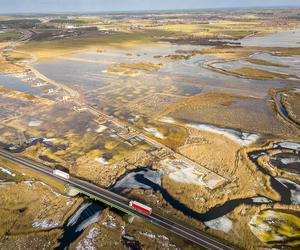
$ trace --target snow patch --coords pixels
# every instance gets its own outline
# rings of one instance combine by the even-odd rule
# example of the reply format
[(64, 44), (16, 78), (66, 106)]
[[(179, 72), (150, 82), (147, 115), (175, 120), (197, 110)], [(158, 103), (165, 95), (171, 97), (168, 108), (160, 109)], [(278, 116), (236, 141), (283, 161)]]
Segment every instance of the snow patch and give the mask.
[(291, 195), (291, 203), (295, 205), (300, 205), (300, 185), (294, 182), (287, 179), (282, 178), (278, 177), (279, 178), (274, 178), (286, 187), (290, 189)]
[(255, 197), (251, 199), (253, 200), (252, 201), (255, 203), (269, 203), (273, 202), (265, 197)]
[(47, 187), (48, 189), (49, 190), (58, 197), (61, 196), (66, 197), (64, 198), (68, 198), (70, 197), (64, 196), (61, 194), (55, 191), (54, 190), (54, 189), (47, 184), (43, 182), (39, 181), (36, 181), (36, 183), (40, 183), (42, 185)]
[(98, 248), (96, 248), (94, 239), (102, 233), (96, 228), (92, 228), (83, 240), (76, 246), (76, 250), (95, 250)]
[(192, 167), (188, 167), (190, 168), (181, 169), (179, 170), (169, 174), (169, 177), (173, 180), (177, 182), (184, 183), (186, 183), (188, 179), (188, 184), (189, 183), (190, 183), (198, 185), (204, 185), (203, 180), (203, 179), (205, 176), (205, 174), (197, 170)]
[(139, 189), (137, 188), (146, 189), (151, 189), (151, 187), (142, 183), (138, 182), (135, 178), (136, 175), (143, 175), (143, 177), (160, 186), (161, 186), (161, 178), (164, 172), (160, 171), (156, 171), (150, 169), (146, 169), (139, 171), (135, 172), (135, 171), (129, 173), (116, 183), (110, 190), (119, 193), (132, 189)]
[(58, 226), (60, 222), (57, 219), (56, 221), (51, 219), (47, 219), (40, 221), (36, 221), (32, 223), (32, 226), (33, 228), (46, 229), (54, 228)]
[(68, 206), (68, 207), (73, 205), (75, 202), (72, 200), (66, 202), (66, 206)]
[(219, 178), (211, 178), (207, 180), (205, 185), (210, 189), (213, 189), (223, 180)]
[(157, 236), (152, 233), (148, 232), (139, 232), (140, 234), (148, 238), (155, 239), (156, 237)]
[(102, 222), (102, 226), (103, 225), (111, 229), (115, 229), (116, 227), (115, 219), (110, 215), (108, 216), (106, 221)]
[(166, 123), (171, 123), (171, 124), (175, 122), (175, 120), (171, 117), (163, 117), (159, 120)]
[(254, 226), (255, 228), (255, 230), (262, 232), (272, 232), (272, 228), (267, 224), (263, 223), (257, 224), (254, 222), (256, 219), (256, 217), (253, 217), (253, 218), (249, 223), (250, 226)]
[(96, 130), (97, 133), (101, 133), (105, 131), (107, 128), (106, 126), (102, 125), (100, 125)]
[(300, 144), (295, 142), (283, 142), (276, 144), (280, 146), (281, 146), (281, 147), (294, 150), (299, 151), (300, 151)]
[(24, 181), (24, 182), (28, 187), (32, 187), (32, 184), (35, 182), (33, 181)]
[(15, 176), (17, 176), (15, 174), (8, 170), (2, 167), (0, 167), (0, 170), (4, 173), (14, 177)]
[(97, 222), (99, 219), (102, 211), (99, 211), (97, 212), (93, 215), (87, 219), (82, 222), (76, 229), (75, 232), (79, 232), (83, 230), (89, 226), (90, 225)]
[(259, 137), (257, 134), (253, 134), (245, 132), (240, 132), (236, 130), (232, 129), (222, 128), (211, 125), (201, 124), (187, 124), (187, 126), (193, 128), (207, 132), (215, 133), (226, 137), (244, 146), (246, 146), (255, 142)]
[(164, 166), (165, 166), (164, 170), (165, 174), (168, 174), (170, 178), (174, 181), (181, 183), (190, 183), (207, 187), (210, 189), (213, 189), (225, 180), (223, 178), (198, 164), (184, 160), (180, 159), (176, 160), (170, 159), (167, 158), (159, 162)]
[(53, 142), (57, 140), (57, 138), (43, 138), (43, 142)]
[(34, 127), (39, 126), (44, 122), (39, 120), (33, 120), (35, 121), (30, 121), (28, 124), (29, 127)]
[(96, 160), (95, 161), (104, 165), (108, 165), (109, 163), (105, 158), (99, 157), (94, 159)]
[(217, 230), (222, 231), (225, 233), (229, 233), (232, 228), (233, 223), (232, 222), (227, 216), (223, 216), (216, 219), (209, 221), (203, 223), (210, 228)]
[(151, 128), (144, 128), (144, 130), (150, 133), (156, 137), (160, 139), (164, 139), (166, 137), (155, 128), (149, 127)]
[(80, 208), (72, 215), (67, 224), (67, 226), (73, 226), (78, 220), (82, 212), (93, 203), (91, 202), (87, 202), (89, 203), (86, 203), (80, 206)]
[(300, 163), (300, 159), (295, 158), (291, 157), (293, 158), (286, 158), (280, 159), (281, 163), (287, 165), (295, 163)]

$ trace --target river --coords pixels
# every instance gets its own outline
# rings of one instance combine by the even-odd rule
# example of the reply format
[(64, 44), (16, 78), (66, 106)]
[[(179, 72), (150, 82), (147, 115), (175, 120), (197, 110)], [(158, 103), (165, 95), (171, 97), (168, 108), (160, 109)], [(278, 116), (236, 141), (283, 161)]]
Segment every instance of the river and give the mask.
[(68, 248), (72, 242), (74, 242), (82, 233), (88, 226), (98, 221), (101, 214), (104, 208), (104, 205), (94, 201), (85, 201), (79, 208), (68, 220), (64, 225), (63, 228), (64, 232), (62, 237), (59, 241), (59, 246), (55, 249), (59, 250), (63, 250)]
[[(170, 195), (168, 191), (161, 186), (161, 181), (157, 179), (159, 175), (154, 173), (156, 171), (142, 167), (135, 170), (128, 172), (128, 174), (121, 178), (110, 190), (120, 194), (121, 193), (123, 194), (127, 192), (132, 188), (147, 189), (151, 189), (155, 191), (159, 191), (162, 195), (165, 201), (166, 201), (175, 209), (181, 212), (187, 216), (195, 219), (202, 222), (206, 222), (223, 216), (231, 212), (237, 207), (242, 204), (249, 204), (247, 205), (256, 204), (265, 204), (273, 202), (265, 197), (254, 197), (239, 199), (230, 200), (221, 205), (218, 205), (210, 209), (205, 213), (199, 213), (191, 209)], [(282, 196), (281, 204), (291, 204), (291, 193), (290, 189), (268, 174), (266, 170), (259, 166), (258, 165), (259, 170), (263, 172), (264, 174), (269, 175), (271, 178), (272, 187)], [(129, 184), (127, 187), (125, 183)], [(254, 151), (253, 154), (257, 154)], [(255, 161), (255, 158), (251, 159)]]

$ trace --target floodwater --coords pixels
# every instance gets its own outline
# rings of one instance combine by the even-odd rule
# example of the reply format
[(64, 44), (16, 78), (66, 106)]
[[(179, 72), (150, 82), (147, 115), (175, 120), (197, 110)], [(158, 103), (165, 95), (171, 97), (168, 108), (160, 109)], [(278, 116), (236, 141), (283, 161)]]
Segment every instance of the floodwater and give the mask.
[(83, 203), (79, 208), (68, 220), (63, 227), (64, 233), (63, 232), (63, 236), (59, 241), (59, 246), (55, 249), (59, 250), (62, 250), (67, 249), (69, 245), (77, 239), (88, 226), (98, 221), (99, 218), (104, 208), (104, 206), (94, 201), (88, 201), (84, 203)]
[(44, 91), (50, 87), (44, 86), (36, 88), (33, 88), (31, 84), (22, 81), (17, 77), (12, 75), (4, 74), (0, 74), (0, 86), (17, 91), (22, 92), (29, 94), (36, 95), (41, 95), (43, 92)]
[(266, 36), (256, 37), (250, 37), (239, 40), (236, 42), (240, 42), (242, 46), (249, 46), (270, 47), (300, 47), (300, 29), (297, 29), (293, 31), (283, 31), (274, 33)]
[(151, 189), (151, 186), (142, 183), (135, 179), (136, 175), (141, 174), (146, 178), (152, 182), (158, 185), (161, 185), (161, 178), (163, 174), (162, 172), (156, 171), (146, 168), (138, 168), (138, 169), (131, 171), (127, 172), (125, 176), (120, 178), (120, 179), (111, 189), (110, 187), (110, 191), (121, 194), (125, 193), (130, 190), (133, 189)]
[[(292, 76), (296, 76), (296, 77), (290, 77), (290, 79), (300, 77), (300, 72), (299, 74), (300, 68), (300, 57), (295, 56), (293, 57), (286, 57), (282, 60), (277, 59), (279, 58), (279, 57), (271, 56), (272, 58), (268, 56), (263, 56), (265, 55), (269, 55), (265, 53), (264, 54), (251, 56), (253, 59), (264, 60), (268, 61), (272, 63), (278, 62), (278, 64), (286, 65), (286, 67), (274, 66), (261, 65), (249, 62), (244, 60), (234, 61), (215, 63), (212, 65), (215, 67), (224, 70), (234, 70), (239, 69), (244, 67), (249, 68), (258, 69), (270, 72), (272, 73), (289, 74)], [(277, 58), (273, 60), (275, 58), (273, 57)]]
[(291, 153), (281, 153), (274, 155), (271, 159), (271, 164), (276, 166), (281, 169), (300, 175), (300, 155), (298, 155)]
[[(143, 167), (132, 171), (130, 171), (118, 180), (118, 181), (110, 190), (119, 194), (123, 194), (133, 189), (145, 189), (143, 190), (151, 189), (157, 192), (157, 191), (161, 193), (165, 201), (167, 202), (175, 209), (190, 217), (200, 221), (205, 222), (219, 218), (226, 215), (242, 204), (254, 205), (255, 204), (266, 204), (274, 202), (264, 197), (253, 197), (241, 199), (236, 199), (230, 200), (225, 203), (221, 205), (218, 205), (210, 209), (205, 213), (199, 213), (193, 210), (171, 196), (167, 190), (162, 187), (161, 181), (162, 173)], [(281, 194), (283, 204), (291, 204), (291, 190), (280, 182), (274, 178), (271, 178), (272, 186), (275, 190)], [(259, 170), (263, 170), (263, 173), (268, 174), (264, 169), (259, 168)]]
[(288, 112), (284, 106), (282, 102), (282, 93), (280, 92), (276, 94), (276, 100), (279, 106), (280, 110), (284, 116), (288, 119), (289, 119), (289, 115)]
[(260, 52), (252, 55), (251, 58), (255, 59), (268, 61), (276, 64), (280, 64), (283, 66), (285, 65), (289, 67), (287, 68), (294, 68), (295, 70), (299, 70), (300, 68), (300, 60), (299, 56), (280, 56), (274, 55), (267, 53), (260, 53)]
[[(95, 50), (88, 50), (82, 53), (68, 56), (68, 59), (64, 58), (38, 62), (33, 65), (36, 69), (49, 78), (66, 85), (70, 87), (76, 88), (83, 93), (91, 105), (97, 103), (102, 109), (111, 105), (113, 102), (108, 102), (102, 105), (100, 100), (103, 100), (108, 97), (112, 100), (116, 100), (120, 103), (122, 99), (126, 98), (125, 102), (142, 98), (148, 95), (157, 93), (172, 94), (180, 96), (192, 96), (201, 93), (214, 91), (240, 95), (264, 98), (268, 96), (270, 87), (284, 87), (290, 84), (283, 81), (263, 81), (239, 78), (213, 71), (207, 68), (205, 64), (207, 61), (216, 58), (212, 55), (197, 55), (187, 60), (172, 60), (164, 56), (179, 54), (177, 50), (200, 50), (208, 46), (173, 45), (171, 44), (164, 44), (160, 46), (146, 47), (142, 49), (126, 50), (111, 49), (100, 53)], [(111, 73), (104, 71), (109, 67), (120, 62), (136, 63), (139, 62), (162, 64), (158, 71), (144, 72), (139, 75), (131, 76)], [(130, 94), (132, 99), (128, 99)], [(135, 85), (135, 89), (131, 88)]]
[(51, 79), (69, 86), (75, 88), (79, 86), (80, 87), (88, 89), (100, 88), (106, 85), (101, 79), (102, 75), (103, 75), (102, 71), (107, 67), (103, 64), (92, 63), (59, 59), (57, 60), (50, 60), (37, 63), (33, 65), (37, 70)]

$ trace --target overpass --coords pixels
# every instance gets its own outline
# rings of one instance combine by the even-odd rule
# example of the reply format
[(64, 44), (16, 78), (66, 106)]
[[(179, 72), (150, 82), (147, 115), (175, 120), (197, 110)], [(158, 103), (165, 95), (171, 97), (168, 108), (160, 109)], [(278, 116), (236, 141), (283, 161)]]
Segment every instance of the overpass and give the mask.
[(156, 225), (180, 236), (192, 242), (205, 249), (216, 250), (230, 250), (235, 249), (210, 235), (203, 232), (192, 229), (162, 216), (156, 213), (152, 213), (151, 215), (146, 215), (137, 211), (129, 206), (129, 200), (124, 197), (102, 188), (98, 186), (71, 176), (67, 179), (61, 177), (53, 174), (53, 169), (43, 165), (17, 156), (4, 150), (0, 150), (0, 157), (1, 157), (11, 162), (19, 164), (23, 166), (31, 169), (43, 174), (50, 176), (66, 183), (83, 193), (91, 197), (104, 202), (109, 205), (118, 209), (126, 213), (139, 216), (152, 223)]

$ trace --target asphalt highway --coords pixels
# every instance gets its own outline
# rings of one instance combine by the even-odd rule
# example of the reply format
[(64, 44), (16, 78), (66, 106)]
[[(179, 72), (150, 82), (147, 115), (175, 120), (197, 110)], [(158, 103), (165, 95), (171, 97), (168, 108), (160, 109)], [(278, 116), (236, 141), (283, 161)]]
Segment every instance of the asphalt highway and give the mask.
[(120, 208), (132, 214), (142, 217), (150, 222), (159, 226), (184, 238), (192, 242), (205, 249), (218, 250), (223, 250), (236, 249), (206, 233), (192, 229), (181, 224), (156, 213), (152, 213), (151, 215), (147, 215), (139, 212), (129, 206), (129, 200), (126, 198), (110, 191), (102, 188), (86, 181), (81, 180), (77, 178), (71, 177), (67, 179), (53, 174), (53, 169), (50, 168), (38, 163), (24, 159), (6, 151), (0, 150), (0, 157), (10, 161), (21, 165), (60, 180), (63, 181), (71, 186), (91, 195), (92, 195), (111, 204), (117, 208)]

